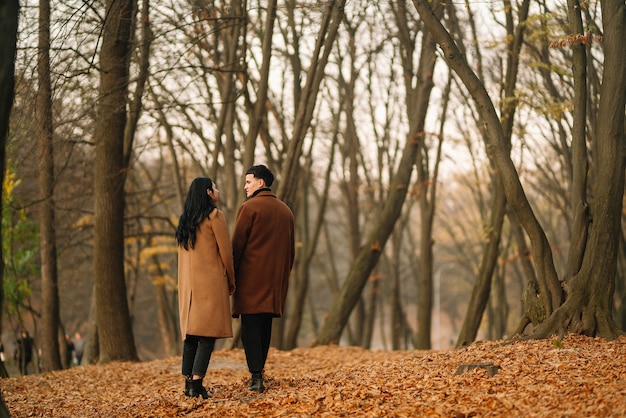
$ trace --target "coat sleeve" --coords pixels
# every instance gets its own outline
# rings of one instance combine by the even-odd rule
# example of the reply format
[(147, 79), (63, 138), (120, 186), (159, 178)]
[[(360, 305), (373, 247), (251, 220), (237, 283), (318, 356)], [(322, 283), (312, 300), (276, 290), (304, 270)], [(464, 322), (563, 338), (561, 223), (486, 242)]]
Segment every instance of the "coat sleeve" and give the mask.
[(240, 265), (241, 260), (246, 249), (250, 228), (251, 218), (246, 209), (245, 205), (242, 205), (237, 212), (235, 228), (234, 229), (232, 239), (232, 244), (234, 260), (235, 272), (236, 276)]
[(214, 213), (213, 223), (211, 221), (214, 235), (216, 239), (221, 260), (225, 268), (228, 282), (230, 285), (234, 285), (235, 281), (234, 276), (234, 266), (232, 245), (230, 239), (227, 225), (223, 211), (217, 210)]
[(291, 265), (290, 269), (293, 269), (293, 267), (295, 259), (295, 228), (293, 214), (292, 214), (290, 222), (291, 227), (291, 231), (290, 238), (291, 242), (290, 244), (291, 248), (290, 265)]

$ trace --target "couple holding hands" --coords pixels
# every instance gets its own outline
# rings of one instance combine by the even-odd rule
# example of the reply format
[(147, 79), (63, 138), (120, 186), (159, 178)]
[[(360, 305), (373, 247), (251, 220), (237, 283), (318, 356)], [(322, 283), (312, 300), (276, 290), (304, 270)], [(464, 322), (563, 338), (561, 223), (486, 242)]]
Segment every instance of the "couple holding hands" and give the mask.
[[(265, 390), (262, 375), (270, 344), (273, 318), (282, 316), (286, 298), (290, 273), (295, 257), (293, 212), (270, 189), (274, 179), (272, 172), (263, 165), (255, 165), (246, 171), (244, 188), (247, 199), (238, 209), (235, 228), (231, 240), (224, 214), (217, 206), (219, 191), (210, 178), (196, 178), (190, 186), (176, 232), (178, 248), (178, 292), (181, 334), (183, 340), (182, 373), (185, 377), (185, 396), (208, 398), (212, 396), (202, 384), (217, 338), (233, 337), (231, 317), (241, 317), (241, 338), (251, 379), (249, 390), (261, 393)], [(234, 301), (231, 313), (230, 294)]]

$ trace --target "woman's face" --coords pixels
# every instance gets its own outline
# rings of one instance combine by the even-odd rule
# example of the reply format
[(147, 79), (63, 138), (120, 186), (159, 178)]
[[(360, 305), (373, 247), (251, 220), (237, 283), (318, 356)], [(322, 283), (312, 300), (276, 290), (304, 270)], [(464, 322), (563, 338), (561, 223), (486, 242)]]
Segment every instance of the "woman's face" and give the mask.
[(209, 189), (207, 189), (207, 193), (209, 197), (211, 197), (212, 200), (217, 203), (218, 201), (219, 191), (215, 183), (213, 183), (213, 190)]

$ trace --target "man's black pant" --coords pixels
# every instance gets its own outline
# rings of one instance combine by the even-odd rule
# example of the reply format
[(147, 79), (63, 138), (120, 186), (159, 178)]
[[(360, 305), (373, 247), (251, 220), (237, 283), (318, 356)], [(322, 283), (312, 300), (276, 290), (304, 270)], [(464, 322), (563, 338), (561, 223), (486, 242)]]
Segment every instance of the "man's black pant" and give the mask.
[(244, 347), (248, 368), (251, 373), (261, 373), (264, 368), (268, 353), (271, 340), (271, 335), (273, 314), (249, 314), (245, 315), (241, 315), (241, 339)]

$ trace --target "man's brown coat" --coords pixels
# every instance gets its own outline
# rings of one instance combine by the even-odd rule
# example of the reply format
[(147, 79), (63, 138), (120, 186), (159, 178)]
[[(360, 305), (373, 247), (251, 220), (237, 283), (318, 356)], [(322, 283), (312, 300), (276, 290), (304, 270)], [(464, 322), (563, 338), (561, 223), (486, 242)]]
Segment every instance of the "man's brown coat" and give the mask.
[(269, 189), (262, 189), (241, 205), (237, 213), (236, 224), (232, 239), (237, 290), (234, 295), (233, 316), (237, 317), (241, 314), (250, 314), (267, 313), (282, 317), (288, 289), (289, 279), (295, 256), (294, 231), (294, 220), (292, 212), (286, 204), (278, 199)]

